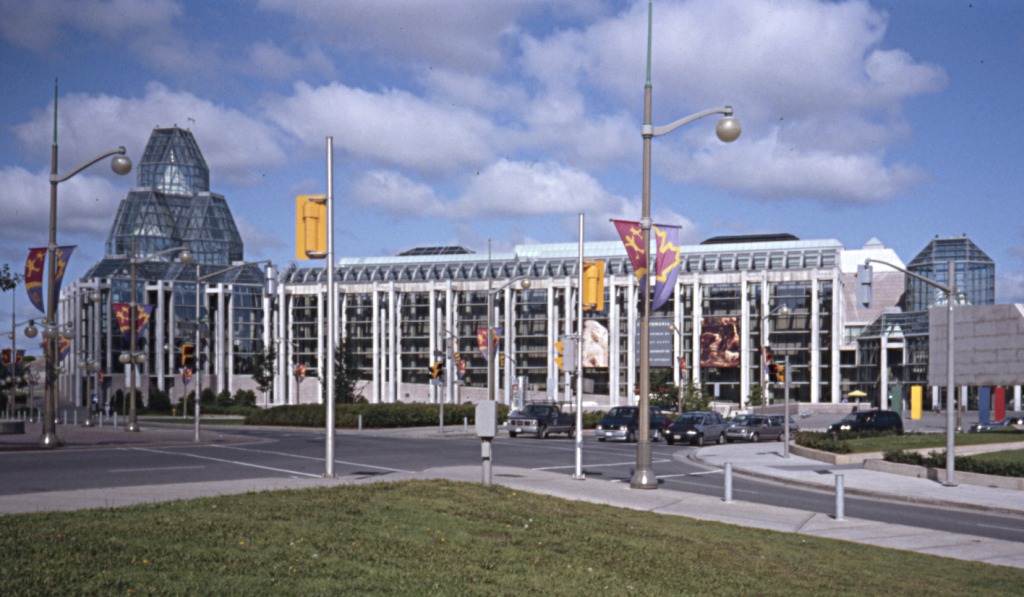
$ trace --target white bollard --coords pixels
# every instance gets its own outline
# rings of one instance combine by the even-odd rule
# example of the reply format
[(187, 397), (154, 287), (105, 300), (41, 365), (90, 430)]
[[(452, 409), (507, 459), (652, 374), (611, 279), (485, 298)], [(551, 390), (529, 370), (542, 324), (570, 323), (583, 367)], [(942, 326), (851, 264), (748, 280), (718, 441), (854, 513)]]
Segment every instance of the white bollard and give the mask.
[(844, 476), (840, 474), (835, 474), (836, 484), (835, 520), (840, 521), (844, 521)]
[(358, 420), (358, 425), (357, 429), (361, 432), (363, 428), (363, 421), (362, 416), (360, 413), (357, 418)]
[(732, 470), (732, 463), (725, 463), (725, 490), (724, 501), (727, 503), (733, 503)]
[(464, 433), (468, 433), (468, 417), (464, 417)]

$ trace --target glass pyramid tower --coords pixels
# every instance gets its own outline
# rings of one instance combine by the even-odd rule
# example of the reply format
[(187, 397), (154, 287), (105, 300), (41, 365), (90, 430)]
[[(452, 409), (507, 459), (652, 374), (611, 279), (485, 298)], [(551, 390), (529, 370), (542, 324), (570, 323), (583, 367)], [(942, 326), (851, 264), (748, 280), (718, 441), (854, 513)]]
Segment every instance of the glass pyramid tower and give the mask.
[[(995, 262), (967, 237), (936, 238), (908, 264), (906, 269), (948, 287), (948, 262), (955, 262), (955, 281), (959, 301), (974, 305), (995, 305)], [(906, 311), (924, 311), (934, 304), (944, 304), (946, 299), (943, 292), (908, 276), (907, 280)]]
[(138, 168), (138, 186), (132, 189), (119, 206), (106, 246), (106, 255), (129, 255), (134, 237), (136, 256), (141, 257), (179, 246), (187, 247), (199, 263), (206, 265), (226, 265), (243, 260), (243, 244), (230, 210), (224, 197), (209, 191), (209, 169), (192, 133), (184, 128), (154, 128)]

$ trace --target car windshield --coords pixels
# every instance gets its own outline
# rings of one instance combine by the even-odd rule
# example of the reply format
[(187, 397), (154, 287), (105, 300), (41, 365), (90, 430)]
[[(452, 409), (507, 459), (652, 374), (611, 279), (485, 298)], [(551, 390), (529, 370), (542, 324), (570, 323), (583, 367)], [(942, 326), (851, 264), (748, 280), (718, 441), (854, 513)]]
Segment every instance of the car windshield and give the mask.
[(615, 407), (608, 412), (607, 416), (611, 418), (626, 418), (631, 417), (635, 415), (636, 410), (632, 408), (622, 407)]
[(703, 423), (704, 415), (683, 414), (675, 422), (682, 425), (694, 425)]
[(528, 405), (523, 409), (522, 413), (526, 415), (539, 415), (548, 414), (550, 407), (541, 405)]
[(749, 423), (752, 418), (750, 415), (738, 415), (733, 418), (730, 422), (735, 425), (745, 425), (749, 424)]

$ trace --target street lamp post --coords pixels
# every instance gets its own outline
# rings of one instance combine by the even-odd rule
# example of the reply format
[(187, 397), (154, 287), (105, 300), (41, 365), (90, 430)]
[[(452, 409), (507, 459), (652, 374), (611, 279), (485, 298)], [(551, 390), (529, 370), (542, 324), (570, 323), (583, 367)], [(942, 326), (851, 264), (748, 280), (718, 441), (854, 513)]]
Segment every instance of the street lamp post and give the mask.
[[(683, 118), (667, 125), (655, 127), (652, 123), (651, 47), (653, 1), (649, 3), (648, 22), (647, 69), (644, 93), (644, 122), (642, 127), (643, 149), (642, 186), (642, 212), (641, 225), (644, 260), (649, 260), (652, 222), (650, 212), (651, 158), (651, 138), (669, 133), (682, 126), (701, 118), (715, 114), (723, 114), (716, 126), (716, 134), (722, 142), (731, 142), (737, 139), (741, 132), (740, 124), (732, 115), (734, 110), (729, 106), (705, 110)], [(650, 439), (649, 402), (650, 275), (644, 276), (641, 284), (642, 302), (640, 350), (639, 408), (641, 415), (639, 423), (637, 450), (637, 463), (629, 486), (639, 489), (657, 489), (657, 480), (653, 471)]]
[(146, 360), (146, 355), (137, 351), (138, 322), (137, 285), (137, 264), (150, 261), (158, 257), (174, 253), (180, 253), (179, 258), (181, 263), (191, 263), (193, 260), (191, 252), (185, 247), (174, 247), (141, 257), (135, 257), (135, 239), (133, 235), (131, 242), (130, 271), (130, 326), (129, 353), (119, 356), (119, 361), (130, 366), (130, 385), (129, 396), (130, 400), (129, 413), (129, 421), (126, 427), (126, 431), (136, 432), (140, 430), (137, 419), (136, 394), (136, 365), (142, 365)]
[(762, 414), (766, 413), (770, 393), (769, 389), (770, 381), (770, 374), (768, 370), (769, 361), (768, 354), (770, 347), (771, 319), (773, 315), (778, 314), (785, 316), (789, 315), (789, 309), (787, 305), (783, 304), (771, 310), (762, 317), (761, 350), (761, 371), (759, 377), (761, 384), (762, 394), (761, 398), (762, 404)]
[(954, 327), (954, 303), (957, 292), (954, 261), (947, 261), (947, 276), (948, 286), (944, 286), (904, 268), (887, 262), (872, 258), (868, 258), (863, 265), (868, 266), (872, 263), (878, 263), (890, 267), (933, 287), (938, 289), (946, 294), (947, 298), (947, 405), (946, 460), (946, 486), (952, 487), (957, 485), (955, 478), (955, 437), (958, 409), (955, 400), (954, 356), (955, 352)]
[(195, 420), (194, 425), (195, 429), (194, 442), (200, 443), (200, 432), (202, 376), (202, 362), (201, 335), (202, 323), (200, 319), (200, 295), (201, 283), (228, 272), (254, 265), (266, 264), (265, 277), (265, 293), (272, 296), (275, 292), (274, 286), (276, 282), (275, 271), (269, 260), (264, 260), (240, 263), (201, 276), (201, 265), (198, 259), (194, 259), (196, 270), (195, 309), (195, 369), (196, 391), (194, 403)]
[(492, 339), (494, 302), (494, 296), (498, 293), (517, 282), (521, 282), (520, 287), (525, 290), (531, 288), (531, 281), (524, 275), (519, 275), (513, 277), (497, 288), (492, 288), (491, 277), (488, 278), (487, 313), (487, 323), (486, 338), (488, 355), (487, 372), (488, 400), (494, 401), (496, 393), (494, 369), (496, 365), (495, 352)]
[(57, 88), (55, 84), (54, 97), (53, 141), (51, 155), (49, 231), (47, 275), (47, 299), (44, 336), (45, 376), (44, 416), (40, 445), (49, 448), (58, 447), (61, 443), (57, 435), (55, 415), (57, 406), (56, 384), (57, 372), (56, 366), (59, 334), (56, 330), (56, 315), (59, 296), (55, 289), (57, 273), (57, 240), (56, 242), (58, 184), (67, 180), (96, 163), (108, 157), (112, 157), (111, 168), (116, 174), (125, 175), (131, 171), (132, 163), (126, 155), (126, 149), (122, 146), (104, 153), (94, 158), (63, 175), (58, 175), (57, 110)]

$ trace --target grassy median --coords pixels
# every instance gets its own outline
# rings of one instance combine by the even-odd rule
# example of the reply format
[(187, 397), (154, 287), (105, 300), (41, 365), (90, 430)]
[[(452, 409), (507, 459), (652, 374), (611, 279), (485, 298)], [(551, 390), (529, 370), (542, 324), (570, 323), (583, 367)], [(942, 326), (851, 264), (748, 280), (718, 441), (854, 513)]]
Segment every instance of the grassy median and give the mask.
[(1019, 595), (1023, 571), (855, 544), (672, 517), (540, 496), (500, 487), (437, 481), (416, 481), (296, 491), (269, 492), (104, 510), (2, 516), (0, 522), (0, 594), (7, 595), (198, 595), (313, 594), (494, 595), (498, 594), (795, 595)]

